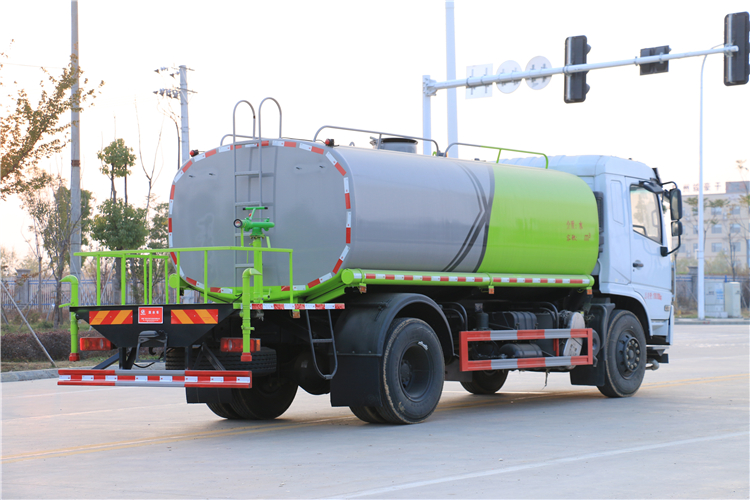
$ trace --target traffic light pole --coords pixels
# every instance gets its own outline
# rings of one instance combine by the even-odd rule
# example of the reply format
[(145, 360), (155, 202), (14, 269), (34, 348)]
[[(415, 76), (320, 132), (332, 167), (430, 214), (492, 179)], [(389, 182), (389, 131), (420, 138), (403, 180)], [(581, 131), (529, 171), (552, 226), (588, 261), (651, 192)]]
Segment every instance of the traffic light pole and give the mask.
[(558, 74), (570, 74), (594, 70), (631, 65), (637, 66), (664, 62), (669, 60), (703, 56), (714, 54), (727, 54), (736, 52), (740, 49), (734, 45), (720, 48), (674, 54), (663, 54), (617, 61), (584, 64), (526, 71), (483, 76), (437, 82), (432, 80), (424, 86), (424, 96), (434, 96), (438, 90), (466, 87), (468, 88), (527, 79), (542, 78)]

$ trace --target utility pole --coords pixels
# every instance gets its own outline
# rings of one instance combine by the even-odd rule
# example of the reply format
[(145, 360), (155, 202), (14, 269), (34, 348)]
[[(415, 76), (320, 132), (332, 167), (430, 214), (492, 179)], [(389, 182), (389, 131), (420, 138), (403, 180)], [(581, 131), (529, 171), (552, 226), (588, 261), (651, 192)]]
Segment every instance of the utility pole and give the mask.
[(181, 132), (182, 158), (186, 160), (190, 157), (189, 154), (190, 150), (189, 145), (189, 133), (188, 110), (187, 68), (184, 64), (179, 67), (180, 77), (180, 92), (181, 114)]
[(193, 70), (183, 65), (178, 68), (172, 68), (162, 67), (155, 70), (156, 73), (173, 71), (168, 75), (174, 77), (179, 71), (180, 81), (179, 89), (173, 87), (168, 89), (162, 88), (152, 93), (162, 96), (180, 100), (181, 112), (181, 133), (178, 127), (178, 139), (180, 146), (178, 149), (178, 169), (182, 166), (182, 161), (186, 161), (190, 157), (189, 136), (188, 103), (188, 94), (196, 92), (188, 89), (187, 82), (187, 70)]
[[(447, 77), (448, 81), (456, 79), (455, 32), (454, 13), (454, 1), (446, 1), (446, 53)], [(452, 144), (458, 142), (457, 133), (457, 97), (455, 88), (450, 88), (447, 93), (448, 133), (448, 144)], [(458, 148), (456, 147), (453, 153), (453, 157), (458, 157)]]
[(70, 273), (81, 281), (80, 257), (74, 254), (81, 251), (81, 199), (80, 176), (80, 117), (79, 108), (80, 104), (78, 100), (79, 86), (78, 76), (79, 66), (78, 21), (78, 0), (71, 0), (72, 41), (72, 70), (77, 77), (71, 91), (72, 106), (71, 111), (71, 177), (70, 198), (71, 208), (70, 219), (73, 225), (73, 230), (70, 237)]

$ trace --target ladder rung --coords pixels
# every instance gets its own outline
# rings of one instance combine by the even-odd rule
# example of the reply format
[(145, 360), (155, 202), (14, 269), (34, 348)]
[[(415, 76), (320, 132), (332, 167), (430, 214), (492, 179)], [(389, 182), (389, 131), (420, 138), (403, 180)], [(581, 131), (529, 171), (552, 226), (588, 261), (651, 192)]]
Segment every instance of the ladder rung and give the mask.
[(317, 344), (320, 343), (332, 343), (333, 341), (333, 339), (313, 339), (313, 343)]

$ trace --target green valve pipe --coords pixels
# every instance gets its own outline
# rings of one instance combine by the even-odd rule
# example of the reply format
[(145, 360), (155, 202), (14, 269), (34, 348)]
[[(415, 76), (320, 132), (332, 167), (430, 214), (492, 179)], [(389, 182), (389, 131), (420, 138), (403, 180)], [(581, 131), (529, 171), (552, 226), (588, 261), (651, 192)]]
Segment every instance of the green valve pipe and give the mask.
[[(69, 361), (74, 362), (80, 361), (79, 346), (79, 338), (78, 321), (75, 313), (71, 311), (70, 316), (71, 352), (69, 356)], [(60, 307), (78, 307), (78, 279), (73, 275), (68, 275), (61, 280), (61, 282), (71, 283), (71, 294), (70, 303), (60, 305)]]

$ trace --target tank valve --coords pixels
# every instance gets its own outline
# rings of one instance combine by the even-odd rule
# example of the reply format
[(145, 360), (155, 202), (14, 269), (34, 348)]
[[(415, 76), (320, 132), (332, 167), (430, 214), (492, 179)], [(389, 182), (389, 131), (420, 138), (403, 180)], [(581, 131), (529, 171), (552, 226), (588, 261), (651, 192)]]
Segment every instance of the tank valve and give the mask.
[(235, 228), (250, 232), (252, 237), (260, 237), (263, 235), (263, 231), (267, 231), (275, 226), (274, 222), (270, 222), (270, 217), (262, 221), (252, 221), (253, 217), (256, 210), (267, 210), (267, 207), (246, 207), (242, 210), (250, 210), (250, 215), (244, 219), (235, 219), (233, 224)]

